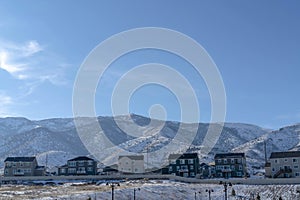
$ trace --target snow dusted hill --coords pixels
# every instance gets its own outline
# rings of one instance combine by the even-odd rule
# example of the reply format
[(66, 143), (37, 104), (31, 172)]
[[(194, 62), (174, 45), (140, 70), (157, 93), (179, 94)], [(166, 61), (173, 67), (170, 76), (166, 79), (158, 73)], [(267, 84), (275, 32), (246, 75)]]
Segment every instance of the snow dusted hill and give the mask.
[(245, 152), (251, 165), (255, 165), (259, 166), (263, 162), (265, 158), (264, 149), (264, 143), (266, 144), (267, 158), (269, 158), (271, 152), (282, 151), (296, 150), (300, 150), (300, 123), (295, 125), (289, 126), (281, 128), (278, 130), (271, 131), (253, 140), (249, 140), (249, 141), (233, 149), (233, 151), (238, 152), (242, 151)]
[[(46, 155), (48, 155), (48, 166), (55, 166), (64, 164), (70, 158), (80, 155), (89, 155), (89, 153), (81, 141), (75, 128), (74, 119), (70, 118), (64, 118), (48, 119), (37, 121), (33, 121), (23, 118), (0, 118), (0, 167), (3, 167), (3, 160), (8, 156), (28, 156), (37, 155), (40, 165), (45, 165), (46, 159)], [(272, 151), (282, 151), (300, 149), (299, 133), (300, 131), (300, 124), (286, 127), (274, 131), (264, 129), (254, 125), (238, 123), (226, 123), (218, 141), (210, 154), (206, 155), (200, 155), (203, 162), (208, 162), (212, 161), (214, 154), (220, 152), (245, 152), (248, 160), (251, 165), (263, 166), (264, 160), (263, 144), (265, 140), (267, 144), (268, 155)], [(119, 116), (113, 119), (112, 117), (99, 117), (98, 121), (105, 133), (114, 144), (125, 149), (138, 153), (149, 151), (154, 151), (161, 148), (170, 142), (176, 136), (180, 123), (170, 121), (164, 122), (157, 120), (151, 120), (148, 118), (137, 115), (132, 115), (128, 116)], [(194, 152), (201, 152), (201, 146), (209, 125), (210, 124), (200, 123), (197, 133), (192, 143), (189, 147), (189, 151)], [(96, 131), (90, 118), (81, 118), (79, 128), (91, 132)], [(181, 124), (182, 128), (189, 135), (191, 131), (192, 124)], [(187, 145), (184, 140), (179, 142), (177, 152), (169, 152), (172, 153), (177, 153)], [(220, 124), (212, 124), (212, 128), (218, 128)], [(107, 159), (116, 159), (111, 155), (107, 155)], [(131, 118), (136, 124), (128, 123)], [(121, 129), (119, 125), (127, 130)]]

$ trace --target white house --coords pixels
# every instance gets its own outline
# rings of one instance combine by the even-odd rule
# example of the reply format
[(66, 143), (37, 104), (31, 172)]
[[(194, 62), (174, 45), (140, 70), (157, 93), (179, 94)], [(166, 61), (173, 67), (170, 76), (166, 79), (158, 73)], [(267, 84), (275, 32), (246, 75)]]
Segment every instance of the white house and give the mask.
[(120, 172), (127, 173), (143, 173), (145, 172), (144, 161), (144, 155), (126, 155), (122, 156), (119, 156), (118, 163), (118, 169)]
[(266, 175), (267, 177), (280, 178), (300, 177), (300, 151), (289, 151), (287, 152), (272, 152), (269, 161), (266, 165), (265, 170), (266, 168)]

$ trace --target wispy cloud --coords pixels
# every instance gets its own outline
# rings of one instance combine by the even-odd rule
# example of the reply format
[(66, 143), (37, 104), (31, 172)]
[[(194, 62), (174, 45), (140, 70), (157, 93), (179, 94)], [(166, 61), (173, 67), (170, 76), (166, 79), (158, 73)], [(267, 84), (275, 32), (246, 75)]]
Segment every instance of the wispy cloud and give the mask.
[(44, 48), (44, 46), (39, 44), (36, 40), (27, 41), (21, 44), (3, 40), (0, 39), (0, 69), (4, 70), (16, 79), (25, 81), (26, 83), (23, 85), (35, 86), (35, 87), (39, 84), (41, 84), (47, 81), (54, 85), (62, 85), (67, 83), (65, 76), (66, 64), (58, 56)]
[[(22, 104), (24, 99), (36, 91), (36, 89), (46, 82), (56, 86), (68, 85), (68, 81), (66, 78), (66, 72), (70, 65), (66, 64), (60, 56), (52, 52), (46, 48), (46, 45), (41, 45), (37, 40), (31, 40), (20, 43), (4, 40), (0, 38), (0, 71), (3, 70), (10, 76), (17, 81), (13, 88), (3, 83), (0, 89), (0, 116), (15, 116), (10, 109)], [(9, 93), (14, 95), (12, 96), (6, 95)]]
[(44, 46), (39, 44), (36, 40), (32, 40), (19, 44), (3, 40), (0, 39), (0, 69), (7, 71), (10, 75), (17, 79), (22, 80), (29, 80), (34, 82), (38, 81), (42, 83), (46, 80), (50, 81), (53, 84), (64, 84), (66, 81), (63, 76), (65, 67), (65, 65), (61, 59), (58, 59), (58, 56), (48, 51), (44, 47)]
[(7, 95), (2, 91), (0, 91), (0, 103), (1, 101), (0, 108), (0, 117), (4, 117), (11, 116), (11, 111), (10, 113), (9, 108), (13, 103), (13, 98)]

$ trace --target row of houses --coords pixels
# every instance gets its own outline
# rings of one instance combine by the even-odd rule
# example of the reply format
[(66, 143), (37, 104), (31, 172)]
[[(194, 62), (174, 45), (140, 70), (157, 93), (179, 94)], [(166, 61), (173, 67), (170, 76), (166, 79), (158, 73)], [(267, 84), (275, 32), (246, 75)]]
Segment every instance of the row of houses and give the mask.
[[(46, 175), (46, 170), (45, 166), (39, 166), (36, 157), (7, 157), (4, 162), (4, 176), (42, 176)], [(80, 156), (75, 158), (68, 160), (66, 164), (58, 167), (57, 170), (57, 175), (61, 176), (78, 175), (94, 175), (98, 174), (98, 162), (95, 160), (86, 156)], [(131, 156), (120, 156), (119, 159), (118, 168), (114, 169), (109, 167), (105, 169), (117, 172), (119, 171), (125, 173), (145, 173), (144, 164), (144, 155), (133, 155)]]
[[(213, 178), (211, 177), (222, 178), (230, 178), (239, 177), (239, 178), (248, 176), (246, 161), (246, 157), (244, 153), (220, 153), (216, 154), (212, 163), (200, 163), (200, 161), (197, 153), (185, 153), (183, 154), (170, 154), (168, 158), (168, 166), (156, 172), (164, 174), (171, 174), (179, 176), (188, 177)], [(266, 177), (275, 178), (279, 178), (300, 177), (300, 151), (290, 151), (288, 152), (275, 152), (271, 153), (270, 159), (265, 165), (265, 173)], [(5, 159), (5, 162), (4, 176), (43, 176), (46, 172), (45, 166), (39, 166), (36, 157), (9, 157)], [(59, 167), (58, 166), (57, 175), (61, 176), (76, 175), (94, 175), (98, 174), (97, 161), (91, 158), (84, 156), (80, 156), (75, 158), (68, 160), (66, 164)], [(145, 173), (145, 164), (143, 155), (125, 155), (123, 156), (119, 156), (117, 166), (112, 167), (108, 166), (103, 169), (103, 172), (126, 173)]]

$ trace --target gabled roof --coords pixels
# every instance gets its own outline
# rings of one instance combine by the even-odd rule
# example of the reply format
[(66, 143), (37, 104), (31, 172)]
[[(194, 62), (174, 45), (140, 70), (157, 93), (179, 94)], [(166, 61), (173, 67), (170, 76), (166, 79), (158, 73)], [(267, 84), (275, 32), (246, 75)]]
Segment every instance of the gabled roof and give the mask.
[(36, 158), (37, 157), (7, 157), (4, 162), (33, 162)]
[(182, 154), (170, 154), (169, 156), (169, 160), (180, 159), (191, 159), (198, 158), (198, 154), (196, 153), (184, 153)]
[(125, 158), (126, 157), (132, 160), (144, 160), (144, 155), (123, 155), (119, 156), (119, 159)]
[(271, 159), (277, 158), (281, 158), (296, 157), (300, 157), (300, 151), (288, 151), (286, 152), (272, 152), (270, 158)]
[(95, 160), (86, 156), (81, 156), (74, 158), (67, 161), (82, 161), (93, 160), (93, 161)]
[(217, 153), (214, 158), (216, 159), (225, 158), (232, 158), (241, 157), (245, 157), (245, 153)]

